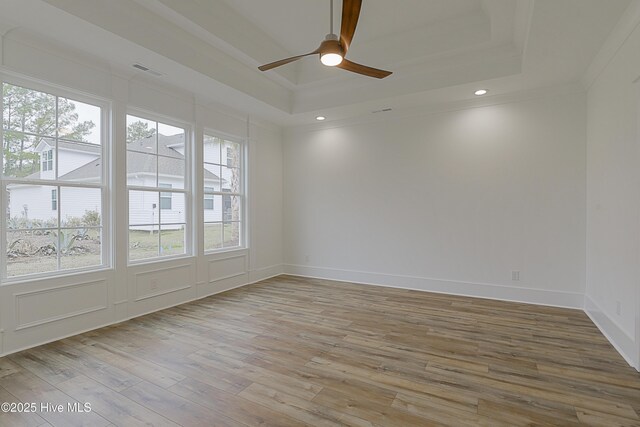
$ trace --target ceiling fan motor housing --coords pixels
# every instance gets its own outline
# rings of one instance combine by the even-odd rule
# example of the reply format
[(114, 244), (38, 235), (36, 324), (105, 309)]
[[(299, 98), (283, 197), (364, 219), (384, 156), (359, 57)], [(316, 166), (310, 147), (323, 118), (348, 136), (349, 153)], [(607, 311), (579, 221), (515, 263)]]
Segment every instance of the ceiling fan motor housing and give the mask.
[(340, 43), (337, 35), (333, 34), (328, 34), (325, 39), (321, 44), (318, 50), (321, 55), (328, 54), (336, 54), (344, 57), (345, 53), (343, 48)]

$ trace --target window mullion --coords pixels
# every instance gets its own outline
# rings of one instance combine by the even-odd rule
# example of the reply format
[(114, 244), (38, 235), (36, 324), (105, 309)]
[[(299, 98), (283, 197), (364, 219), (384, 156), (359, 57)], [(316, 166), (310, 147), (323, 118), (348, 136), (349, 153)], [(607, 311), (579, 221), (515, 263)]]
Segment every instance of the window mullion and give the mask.
[(64, 187), (85, 188), (101, 189), (105, 188), (105, 184), (99, 184), (87, 182), (85, 183), (80, 183), (72, 181), (50, 180), (46, 180), (38, 179), (30, 180), (7, 178), (3, 178), (3, 181), (7, 183), (8, 185), (12, 184), (21, 185), (33, 185), (52, 186), (59, 185)]
[(0, 229), (0, 249), (2, 252), (3, 256), (0, 257), (0, 280), (4, 281), (7, 276), (7, 262), (8, 262), (6, 254), (7, 254), (7, 219), (8, 219), (6, 214), (7, 210), (6, 183), (2, 182), (0, 186), (0, 190), (3, 194), (0, 194), (0, 209), (5, 213), (2, 217), (2, 223)]
[(56, 249), (57, 257), (57, 270), (60, 271), (61, 269), (61, 248), (62, 240), (61, 225), (62, 227), (61, 218), (61, 207), (60, 186), (56, 186), (56, 204), (58, 221), (57, 226), (57, 235), (58, 245)]
[[(162, 194), (159, 190), (158, 195), (158, 251), (157, 255), (162, 257), (162, 238), (161, 234), (162, 214)], [(160, 148), (159, 133), (159, 124), (160, 123), (156, 122), (156, 131), (155, 135), (156, 151), (156, 187), (160, 188), (160, 176), (159, 165), (160, 167), (159, 158), (160, 160), (159, 153)]]

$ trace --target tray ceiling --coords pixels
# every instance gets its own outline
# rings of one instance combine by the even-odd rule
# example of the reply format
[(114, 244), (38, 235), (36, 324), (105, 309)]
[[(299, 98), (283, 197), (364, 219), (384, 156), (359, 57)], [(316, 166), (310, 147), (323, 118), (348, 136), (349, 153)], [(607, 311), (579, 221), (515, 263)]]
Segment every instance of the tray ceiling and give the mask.
[[(99, 57), (117, 68), (130, 70), (131, 63), (139, 62), (164, 74), (160, 79), (215, 101), (223, 86), (227, 95), (225, 101), (242, 110), (258, 112), (283, 124), (302, 123), (317, 112), (339, 111), (341, 115), (362, 113), (382, 106), (402, 107), (403, 103), (417, 103), (416, 99), (436, 99), (454, 101), (467, 96), (470, 88), (485, 85), (495, 94), (525, 90), (579, 81), (606, 38), (632, 0), (399, 0), (364, 0), (362, 13), (348, 59), (395, 72), (392, 76), (381, 81), (322, 66), (315, 56), (265, 73), (257, 71), (257, 65), (315, 49), (329, 29), (329, 0), (323, 0), (84, 0), (0, 0), (0, 27), (37, 34), (64, 45)], [(341, 0), (335, 0), (335, 25), (338, 29)]]

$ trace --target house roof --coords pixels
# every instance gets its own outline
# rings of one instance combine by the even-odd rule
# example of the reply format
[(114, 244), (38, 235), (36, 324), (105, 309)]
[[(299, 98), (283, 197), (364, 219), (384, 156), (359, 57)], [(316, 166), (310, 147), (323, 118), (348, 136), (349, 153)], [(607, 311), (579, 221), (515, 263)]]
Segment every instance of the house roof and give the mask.
[[(184, 156), (173, 147), (184, 146), (184, 135), (176, 135), (170, 136), (158, 135), (158, 167), (162, 175), (184, 176), (184, 169), (181, 162), (175, 160), (183, 160)], [(127, 167), (130, 173), (155, 173), (156, 167), (154, 156), (144, 154), (151, 154), (151, 150), (146, 148), (155, 144), (155, 136), (151, 136), (129, 144), (128, 148), (132, 153), (127, 160)], [(101, 159), (96, 159), (60, 177), (60, 179), (67, 180), (86, 180), (99, 177), (101, 171), (100, 167), (101, 163)], [(208, 180), (220, 180), (218, 176), (206, 170), (204, 172), (204, 178)]]
[[(83, 152), (96, 154), (100, 154), (101, 150), (101, 146), (96, 144), (89, 143), (83, 142), (74, 142), (62, 140), (58, 140), (58, 149), (67, 150), (79, 151)], [(53, 145), (46, 142), (51, 138), (46, 138), (39, 142), (34, 151), (38, 152), (42, 151), (42, 146), (45, 144), (53, 149)]]
[[(80, 151), (90, 154), (100, 155), (101, 151), (101, 146), (96, 144), (77, 142), (73, 142), (62, 140), (58, 140), (58, 150)], [(50, 137), (39, 142), (35, 149), (36, 152), (41, 152), (44, 150), (43, 146), (46, 145), (53, 149), (53, 144), (49, 144)], [(26, 176), (25, 179), (41, 179), (41, 170)], [(83, 168), (91, 163), (84, 165), (77, 169), (64, 175), (64, 179), (73, 179), (68, 177), (76, 171)], [(100, 176), (94, 174), (83, 178), (96, 178)]]
[[(184, 147), (184, 133), (170, 136), (158, 134), (157, 153), (162, 156), (166, 156), (178, 158), (185, 158), (182, 154), (175, 149), (178, 147)], [(144, 138), (127, 144), (127, 150), (136, 151), (144, 153), (154, 153), (153, 149), (156, 143), (155, 139), (156, 135), (154, 134)]]
[[(158, 171), (164, 175), (177, 176), (184, 176), (184, 156), (178, 151), (172, 147), (184, 146), (184, 135), (180, 134), (171, 136), (165, 136), (158, 133), (157, 152), (158, 156), (157, 161), (157, 165)], [(127, 144), (128, 153), (127, 158), (127, 167), (128, 173), (155, 173), (156, 169), (156, 156), (149, 154), (155, 154), (156, 136), (155, 134), (140, 140)]]
[(80, 167), (65, 174), (60, 177), (61, 180), (89, 180), (93, 178), (99, 178), (101, 175), (101, 168), (100, 168), (102, 160), (100, 159), (96, 159)]

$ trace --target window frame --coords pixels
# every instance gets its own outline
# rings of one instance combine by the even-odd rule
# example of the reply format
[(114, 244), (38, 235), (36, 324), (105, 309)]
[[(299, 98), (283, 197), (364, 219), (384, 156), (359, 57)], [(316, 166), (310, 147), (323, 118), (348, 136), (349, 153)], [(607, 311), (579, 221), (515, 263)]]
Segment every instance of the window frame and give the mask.
[[(113, 265), (113, 255), (112, 251), (113, 233), (112, 214), (113, 206), (111, 202), (112, 182), (111, 167), (114, 149), (111, 137), (112, 118), (112, 100), (47, 82), (40, 81), (9, 72), (5, 70), (0, 70), (0, 86), (5, 83), (11, 85), (48, 94), (58, 98), (63, 98), (91, 105), (100, 108), (100, 141), (101, 169), (102, 179), (100, 183), (64, 181), (58, 179), (58, 162), (50, 170), (55, 172), (56, 179), (30, 179), (6, 177), (0, 169), (0, 208), (4, 213), (0, 219), (0, 286), (46, 278), (55, 278), (101, 271), (111, 269)], [(57, 231), (66, 230), (70, 228), (62, 226), (59, 199), (61, 188), (84, 188), (99, 189), (101, 193), (101, 225), (84, 228), (99, 229), (101, 233), (101, 263), (97, 265), (70, 269), (60, 269), (60, 259), (55, 271), (28, 274), (16, 276), (8, 276), (6, 251), (7, 245), (7, 231), (8, 191), (7, 186), (13, 184), (52, 186), (56, 187), (58, 219)], [(58, 157), (58, 143), (56, 147), (51, 149), (53, 156), (49, 161), (53, 164), (53, 159)], [(0, 113), (4, 114), (4, 96), (0, 92)], [(4, 125), (0, 125), (0, 141), (4, 141)], [(63, 135), (59, 137), (57, 128), (53, 139), (66, 140)], [(4, 152), (0, 149), (0, 166), (4, 161)]]
[[(204, 187), (203, 185), (203, 210), (215, 210), (215, 198), (213, 193), (215, 192), (215, 188), (213, 187)], [(211, 207), (207, 207), (207, 202), (211, 201)]]
[[(127, 211), (125, 231), (127, 236), (126, 242), (127, 246), (127, 266), (134, 266), (190, 257), (194, 256), (194, 225), (192, 201), (194, 148), (193, 147), (193, 125), (189, 123), (154, 112), (128, 107), (125, 113), (125, 133), (127, 127), (126, 123), (129, 116), (134, 116), (141, 119), (156, 122), (156, 126), (160, 123), (182, 129), (185, 135), (185, 146), (184, 150), (185, 164), (184, 183), (183, 188), (161, 188), (159, 182), (155, 182), (157, 187), (132, 185), (128, 184), (128, 178), (125, 178), (125, 202)], [(158, 256), (140, 259), (131, 259), (130, 254), (130, 195), (131, 191), (153, 192), (158, 193), (158, 211), (159, 215), (158, 224), (134, 224), (140, 226), (157, 226), (159, 235), (159, 249)], [(161, 193), (176, 193), (183, 194), (185, 207), (184, 238), (184, 253), (176, 255), (161, 255), (160, 250), (162, 244), (161, 237), (161, 225), (175, 225), (179, 223), (170, 223), (162, 224), (160, 203)], [(125, 174), (128, 174), (128, 153), (137, 151), (128, 149), (125, 142)], [(156, 177), (160, 172), (156, 170)], [(157, 151), (154, 155), (158, 157)]]
[(41, 162), (41, 169), (43, 172), (48, 171), (53, 171), (53, 149), (51, 149), (43, 152), (44, 157), (43, 158)]
[[(171, 192), (162, 192), (162, 190), (159, 194), (159, 210), (172, 210), (172, 204), (173, 206), (172, 199), (173, 193)], [(158, 187), (161, 188), (166, 188), (171, 189), (173, 188), (172, 184), (167, 184), (158, 182)], [(163, 207), (163, 201), (167, 202), (168, 199), (168, 207)]]
[[(240, 148), (240, 157), (237, 168), (240, 172), (240, 192), (232, 192), (222, 188), (222, 183), (220, 183), (220, 190), (208, 191), (204, 184), (204, 176), (199, 186), (203, 196), (203, 200), (208, 196), (221, 196), (221, 221), (206, 221), (203, 216), (200, 225), (203, 231), (202, 235), (204, 241), (204, 230), (208, 224), (221, 224), (223, 232), (222, 243), (223, 247), (212, 249), (206, 249), (206, 242), (203, 241), (204, 254), (209, 255), (248, 249), (248, 236), (247, 187), (248, 177), (247, 179), (248, 149), (249, 143), (248, 139), (226, 133), (208, 128), (204, 128), (201, 141), (203, 149), (201, 163), (198, 167), (204, 170), (205, 165), (212, 165), (230, 168), (228, 156), (223, 163), (222, 157), (223, 151), (221, 146), (220, 163), (205, 162), (204, 147), (205, 138), (211, 137), (239, 144)], [(224, 196), (230, 197), (233, 196), (240, 198), (240, 211), (239, 230), (239, 244), (236, 246), (224, 246), (224, 228), (225, 224), (232, 224), (237, 221), (224, 221)], [(202, 213), (207, 211), (203, 206)]]

